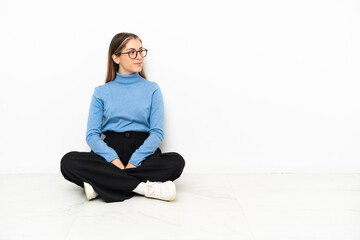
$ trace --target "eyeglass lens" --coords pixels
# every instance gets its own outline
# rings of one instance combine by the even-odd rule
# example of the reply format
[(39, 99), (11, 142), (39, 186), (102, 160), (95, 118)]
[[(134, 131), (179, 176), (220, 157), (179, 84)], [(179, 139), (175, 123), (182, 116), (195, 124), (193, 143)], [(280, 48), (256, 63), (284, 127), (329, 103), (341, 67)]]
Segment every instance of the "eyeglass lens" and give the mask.
[(141, 49), (143, 50), (135, 51), (134, 50), (129, 52), (129, 57), (134, 59), (135, 58), (137, 57), (138, 52), (140, 53), (142, 57), (145, 57), (147, 54), (147, 50), (145, 49)]

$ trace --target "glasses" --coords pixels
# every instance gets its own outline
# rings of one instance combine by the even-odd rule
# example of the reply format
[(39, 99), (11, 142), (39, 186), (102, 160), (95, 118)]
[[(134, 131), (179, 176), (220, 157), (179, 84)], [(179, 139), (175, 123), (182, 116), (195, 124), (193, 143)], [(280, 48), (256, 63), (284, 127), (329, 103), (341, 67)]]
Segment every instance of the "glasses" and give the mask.
[(137, 58), (137, 54), (140, 53), (140, 54), (143, 58), (147, 55), (147, 51), (149, 50), (146, 49), (142, 49), (138, 51), (132, 50), (128, 52), (120, 53), (119, 54), (119, 55), (124, 54), (128, 54), (129, 58), (133, 59)]

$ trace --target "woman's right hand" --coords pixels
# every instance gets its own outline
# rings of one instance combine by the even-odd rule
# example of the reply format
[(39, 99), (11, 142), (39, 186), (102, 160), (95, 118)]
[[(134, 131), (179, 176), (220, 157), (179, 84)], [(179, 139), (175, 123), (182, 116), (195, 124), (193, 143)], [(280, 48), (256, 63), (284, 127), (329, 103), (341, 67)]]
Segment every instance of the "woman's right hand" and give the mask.
[(119, 158), (117, 158), (112, 161), (110, 162), (121, 169), (125, 169), (124, 165), (123, 164)]

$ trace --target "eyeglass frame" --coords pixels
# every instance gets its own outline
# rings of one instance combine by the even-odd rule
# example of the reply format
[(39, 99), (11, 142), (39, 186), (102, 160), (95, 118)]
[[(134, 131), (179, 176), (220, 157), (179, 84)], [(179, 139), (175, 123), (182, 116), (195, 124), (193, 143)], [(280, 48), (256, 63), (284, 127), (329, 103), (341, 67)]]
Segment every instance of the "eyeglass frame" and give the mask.
[[(136, 54), (134, 58), (131, 58), (130, 56), (130, 52), (133, 51), (133, 50), (129, 51), (129, 52), (125, 52), (121, 53), (120, 51), (119, 56), (122, 54), (128, 54), (129, 58), (132, 59), (136, 59), (138, 54), (139, 53), (142, 58), (146, 57), (147, 55), (147, 51), (149, 51), (145, 48), (142, 49), (134, 52), (136, 52)], [(140, 51), (144, 51), (145, 49), (146, 53), (145, 56), (141, 56)]]

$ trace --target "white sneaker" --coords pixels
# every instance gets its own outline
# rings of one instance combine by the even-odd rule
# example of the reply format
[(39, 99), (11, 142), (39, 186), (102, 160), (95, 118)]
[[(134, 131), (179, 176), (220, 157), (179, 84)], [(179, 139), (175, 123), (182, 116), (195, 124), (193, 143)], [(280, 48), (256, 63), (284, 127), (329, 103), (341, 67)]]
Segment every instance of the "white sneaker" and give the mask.
[(176, 195), (176, 188), (175, 184), (171, 181), (161, 182), (153, 182), (147, 181), (145, 184), (145, 188), (144, 192), (146, 197), (159, 199), (162, 200), (171, 201), (175, 199)]
[(85, 182), (84, 183), (84, 188), (86, 196), (88, 200), (91, 200), (97, 197), (98, 195), (98, 194), (89, 183)]

